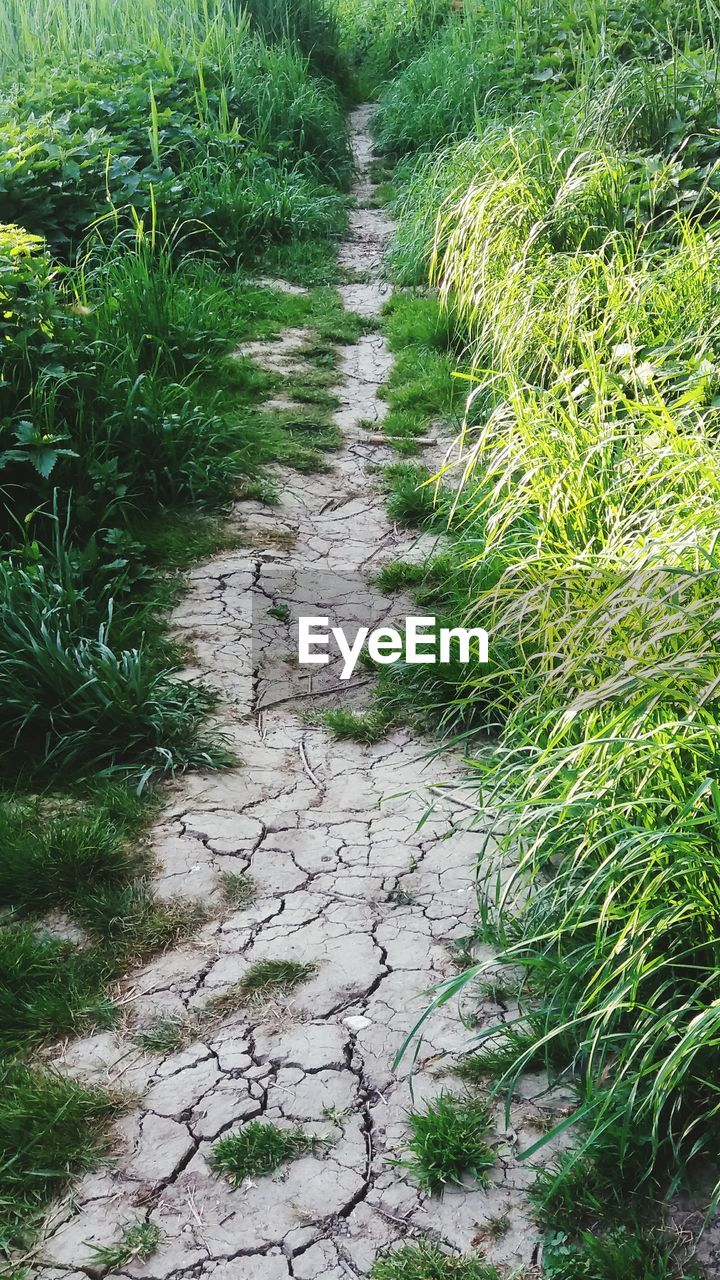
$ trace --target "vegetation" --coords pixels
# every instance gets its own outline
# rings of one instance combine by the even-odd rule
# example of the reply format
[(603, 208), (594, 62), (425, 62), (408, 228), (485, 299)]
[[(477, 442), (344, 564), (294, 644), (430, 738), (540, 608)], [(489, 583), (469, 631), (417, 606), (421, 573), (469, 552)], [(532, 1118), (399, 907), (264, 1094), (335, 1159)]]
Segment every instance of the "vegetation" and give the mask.
[(409, 1156), (404, 1163), (423, 1187), (431, 1192), (442, 1191), (446, 1185), (461, 1184), (465, 1175), (470, 1175), (482, 1184), (486, 1176), (486, 1170), (494, 1164), (495, 1156), (487, 1141), (491, 1126), (490, 1113), (485, 1103), (470, 1095), (459, 1095), (443, 1092), (422, 1111), (411, 1111), (409, 1118), (411, 1135), (408, 1144)]
[(241, 1184), (245, 1178), (268, 1175), (288, 1161), (313, 1150), (318, 1143), (318, 1139), (298, 1128), (282, 1128), (262, 1121), (251, 1121), (241, 1129), (226, 1135), (213, 1144), (212, 1165), (236, 1186)]
[[(370, 711), (327, 713), (334, 730), (372, 741), (403, 716), (463, 741), (483, 810), (498, 816), (497, 853), (484, 862), (479, 894), (482, 935), (522, 980), (516, 1019), (482, 1032), (465, 1081), (495, 1076), (510, 1096), (519, 1071), (539, 1065), (575, 1084), (578, 1108), (560, 1121), (574, 1145), (537, 1178), (532, 1197), (547, 1231), (544, 1274), (557, 1279), (659, 1278), (682, 1266), (656, 1222), (655, 1206), (717, 1152), (718, 931), (717, 636), (720, 194), (717, 12), (703, 0), (542, 3), (432, 0), (143, 0), (0, 0), (0, 804), (0, 986), (3, 1149), (16, 1153), (0, 1170), (1, 1247), (22, 1243), (47, 1198), (98, 1156), (104, 1125), (123, 1103), (29, 1065), (28, 1051), (47, 1040), (113, 1022), (109, 986), (126, 968), (191, 931), (202, 914), (192, 904), (155, 901), (142, 836), (163, 778), (196, 765), (221, 767), (230, 757), (202, 728), (212, 696), (176, 677), (183, 659), (162, 622), (182, 587), (175, 572), (223, 540), (217, 512), (241, 494), (273, 500), (268, 463), (315, 469), (335, 446), (332, 350), (370, 325), (340, 307), (333, 242), (344, 226), (351, 169), (343, 107), (354, 95), (378, 93), (376, 130), (398, 226), (389, 263), (402, 292), (383, 318), (395, 359), (384, 430), (403, 458), (381, 475), (393, 520), (444, 537), (425, 565), (394, 563), (379, 571), (381, 589), (408, 591), (445, 626), (480, 618), (492, 635), (488, 667), (385, 668)], [(490, 1167), (486, 1104), (446, 1093), (411, 1119), (410, 1168), (430, 1191)], [(481, 1259), (450, 1257), (421, 1242), (377, 1260), (377, 1280), (491, 1277)], [(262, 960), (200, 1016), (289, 993), (314, 971), (297, 961)], [(257, 1124), (217, 1143), (231, 1178), (276, 1167), (294, 1132)], [(309, 329), (302, 374), (291, 379), (259, 369), (241, 349), (291, 324)], [(457, 436), (439, 475), (406, 457), (449, 428)], [(162, 1021), (136, 1032), (141, 1047), (167, 1053), (190, 1028)], [(139, 1222), (99, 1265), (121, 1265), (154, 1245)], [(477, 990), (483, 966), (469, 965), (436, 998)], [(250, 902), (252, 884), (229, 875), (223, 885), (229, 907)], [(279, 273), (309, 288), (296, 296), (249, 283)], [(285, 390), (301, 408), (262, 408)], [(501, 861), (513, 868), (496, 894)]]
[[(165, 634), (164, 618), (183, 588), (176, 571), (229, 542), (219, 520), (225, 505), (242, 494), (274, 497), (264, 467), (275, 459), (304, 471), (321, 465), (338, 438), (331, 422), (334, 343), (352, 340), (364, 325), (326, 284), (338, 279), (333, 243), (344, 226), (351, 163), (339, 85), (348, 85), (333, 9), (321, 0), (284, 4), (149, 0), (144, 4), (0, 0), (0, 649), (0, 989), (4, 1148), (0, 1248), (24, 1242), (45, 1200), (98, 1155), (104, 1123), (122, 1104), (118, 1098), (88, 1092), (29, 1065), (28, 1052), (43, 1042), (114, 1022), (110, 986), (129, 968), (191, 932), (204, 917), (199, 905), (154, 899), (143, 831), (156, 809), (160, 781), (184, 769), (229, 764), (229, 752), (202, 729), (212, 696), (174, 675), (186, 657)], [(308, 328), (303, 374), (292, 379), (266, 372), (240, 353), (248, 341), (271, 337), (290, 324)], [(167, 1024), (138, 1029), (137, 1044), (160, 1053), (180, 1044), (188, 1028)], [(145, 1223), (97, 1265), (121, 1265), (151, 1247)], [(300, 295), (277, 293), (248, 280), (285, 271), (311, 287)], [(263, 409), (263, 400), (286, 391), (308, 408), (293, 414)], [(234, 904), (250, 900), (250, 885), (228, 879), (224, 891)]]
[[(388, 432), (408, 448), (437, 422), (463, 417), (440, 476), (401, 463), (386, 475), (392, 518), (446, 535), (427, 565), (389, 565), (378, 577), (384, 590), (407, 590), (446, 626), (481, 620), (491, 634), (489, 666), (381, 672), (371, 715), (421, 717), (442, 738), (463, 736), (484, 812), (498, 815), (498, 854), (483, 861), (479, 903), (483, 934), (508, 965), (525, 967), (517, 1018), (480, 1036), (474, 1078), (495, 1076), (510, 1095), (519, 1072), (539, 1064), (575, 1083), (579, 1105), (557, 1128), (571, 1128), (573, 1149), (539, 1178), (534, 1194), (540, 1219), (553, 1230), (544, 1261), (549, 1276), (665, 1275), (683, 1267), (655, 1223), (657, 1204), (717, 1150), (717, 1005), (716, 593), (718, 274), (717, 20), (710, 5), (623, 4), (519, 5), (465, 1), (410, 56), (384, 62), (375, 136), (393, 170), (387, 188), (399, 224), (389, 257), (397, 282), (416, 290), (399, 295), (385, 321), (397, 355)], [(438, 992), (436, 1004), (482, 982), (482, 966), (473, 965)], [(514, 868), (499, 896), (497, 874), (504, 858)], [(553, 1136), (542, 1133), (528, 1159)]]
[(161, 1239), (160, 1229), (152, 1222), (140, 1221), (125, 1229), (117, 1243), (109, 1246), (93, 1247), (93, 1260), (95, 1265), (115, 1269), (126, 1265), (134, 1260), (146, 1261), (156, 1251)]
[(249, 967), (241, 979), (221, 995), (212, 998), (204, 1010), (205, 1015), (214, 1015), (223, 1010), (240, 1007), (249, 1002), (258, 1003), (282, 997), (289, 994), (300, 985), (312, 977), (316, 969), (315, 964), (283, 959), (266, 959), (257, 961)]
[(495, 1268), (485, 1265), (479, 1257), (471, 1255), (460, 1257), (447, 1254), (434, 1243), (422, 1242), (417, 1245), (406, 1245), (377, 1259), (371, 1272), (372, 1280), (498, 1280), (499, 1273)]

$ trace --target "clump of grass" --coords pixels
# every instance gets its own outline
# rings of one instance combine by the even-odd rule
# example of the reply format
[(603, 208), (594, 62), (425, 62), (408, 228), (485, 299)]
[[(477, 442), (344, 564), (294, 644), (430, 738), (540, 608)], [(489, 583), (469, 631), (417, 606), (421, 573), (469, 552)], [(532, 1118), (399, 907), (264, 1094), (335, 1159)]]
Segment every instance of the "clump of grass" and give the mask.
[[(676, 1245), (666, 1232), (636, 1226), (632, 1231), (620, 1226), (602, 1235), (584, 1231), (578, 1240), (573, 1240), (562, 1233), (551, 1235), (545, 1245), (543, 1257), (543, 1277), (547, 1280), (666, 1280), (677, 1273)], [(689, 1271), (683, 1270), (683, 1275), (702, 1280), (701, 1268), (691, 1267)]]
[(76, 914), (81, 923), (96, 934), (107, 951), (118, 955), (124, 964), (139, 963), (193, 933), (207, 917), (206, 909), (201, 901), (180, 899), (157, 899), (147, 884), (140, 882), (122, 887), (96, 891), (90, 889), (76, 904)]
[(383, 468), (383, 483), (388, 493), (387, 510), (390, 518), (404, 525), (426, 528), (442, 522), (441, 505), (443, 494), (439, 490), (428, 467), (407, 463), (393, 463)]
[(120, 1268), (135, 1260), (144, 1261), (150, 1258), (159, 1246), (162, 1236), (159, 1227), (151, 1222), (142, 1221), (129, 1226), (124, 1230), (120, 1239), (115, 1244), (104, 1246), (92, 1246), (94, 1265), (112, 1269)]
[(446, 1253), (437, 1244), (426, 1241), (415, 1244), (410, 1244), (377, 1258), (370, 1272), (371, 1280), (500, 1280), (499, 1272), (493, 1267), (487, 1265), (476, 1255), (457, 1256)]
[(160, 1054), (170, 1054), (181, 1048), (188, 1038), (190, 1031), (190, 1024), (184, 1019), (177, 1017), (157, 1017), (136, 1031), (132, 1037), (133, 1043), (145, 1051)]
[(485, 1103), (468, 1095), (459, 1095), (443, 1092), (421, 1112), (411, 1112), (409, 1118), (411, 1136), (407, 1146), (410, 1156), (401, 1162), (413, 1175), (424, 1189), (432, 1193), (441, 1192), (446, 1185), (461, 1185), (464, 1177), (471, 1174), (481, 1185), (487, 1181), (486, 1172), (495, 1162), (495, 1156), (487, 1140), (491, 1130), (491, 1119), (489, 1109)]
[(215, 1017), (222, 1013), (252, 1003), (258, 1004), (288, 995), (303, 983), (309, 980), (316, 971), (316, 964), (283, 959), (267, 959), (258, 961), (250, 967), (239, 981), (223, 993), (210, 999), (203, 1009), (203, 1017)]
[(219, 879), (224, 901), (227, 905), (238, 909), (249, 906), (255, 899), (258, 893), (258, 887), (255, 881), (245, 873), (226, 872), (222, 872)]
[(330, 709), (320, 715), (320, 721), (340, 739), (350, 739), (369, 744), (381, 741), (391, 727), (392, 719), (380, 706), (359, 714), (343, 708)]
[(235, 1187), (248, 1178), (268, 1175), (288, 1161), (313, 1151), (318, 1143), (318, 1139), (306, 1133), (300, 1128), (282, 1128), (266, 1122), (252, 1121), (239, 1130), (223, 1137), (213, 1144), (212, 1166), (226, 1177)]
[(392, 561), (381, 568), (372, 581), (383, 593), (390, 594), (421, 585), (427, 573), (427, 566), (423, 563), (413, 563), (402, 561)]
[(75, 1176), (91, 1168), (104, 1148), (106, 1128), (126, 1104), (120, 1096), (89, 1087), (41, 1068), (31, 1068), (7, 1060), (0, 1068), (0, 1147), (6, 1156), (0, 1165), (0, 1197), (3, 1207), (0, 1248), (21, 1247), (28, 1242), (28, 1236), (42, 1207), (50, 1197), (61, 1192), (70, 1176)]

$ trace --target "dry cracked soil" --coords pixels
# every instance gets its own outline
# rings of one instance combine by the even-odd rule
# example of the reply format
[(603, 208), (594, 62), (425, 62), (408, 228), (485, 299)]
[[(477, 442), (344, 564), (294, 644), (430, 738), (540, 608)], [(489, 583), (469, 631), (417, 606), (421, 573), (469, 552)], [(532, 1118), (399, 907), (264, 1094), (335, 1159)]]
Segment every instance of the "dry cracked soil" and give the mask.
[[(340, 352), (341, 406), (335, 417), (345, 440), (330, 471), (311, 475), (282, 474), (279, 507), (241, 504), (247, 546), (196, 568), (174, 623), (192, 645), (197, 665), (185, 675), (217, 687), (222, 697), (221, 725), (242, 763), (227, 772), (187, 776), (174, 786), (154, 835), (158, 895), (196, 897), (211, 909), (208, 921), (193, 938), (129, 976), (122, 995), (128, 1014), (121, 1031), (102, 1031), (54, 1052), (55, 1067), (79, 1079), (132, 1091), (133, 1106), (114, 1129), (112, 1156), (54, 1207), (46, 1222), (34, 1272), (40, 1280), (79, 1280), (102, 1273), (93, 1248), (118, 1241), (127, 1225), (148, 1220), (161, 1229), (160, 1243), (150, 1259), (129, 1263), (113, 1274), (155, 1280), (337, 1280), (368, 1275), (378, 1250), (424, 1235), (462, 1252), (483, 1239), (484, 1224), (504, 1222), (482, 1245), (492, 1262), (529, 1266), (536, 1260), (537, 1234), (523, 1202), (530, 1173), (516, 1158), (546, 1122), (550, 1100), (539, 1077), (522, 1081), (508, 1121), (498, 1106), (495, 1163), (488, 1189), (469, 1182), (438, 1197), (423, 1193), (402, 1164), (408, 1109), (453, 1084), (446, 1071), (472, 1036), (451, 1005), (430, 1019), (418, 1051), (393, 1071), (393, 1057), (427, 1001), (427, 989), (458, 971), (452, 945), (473, 927), (475, 866), (482, 834), (459, 790), (463, 765), (449, 756), (429, 758), (427, 743), (401, 729), (372, 746), (337, 738), (303, 714), (323, 700), (330, 674), (321, 667), (310, 682), (272, 655), (290, 643), (285, 621), (267, 611), (280, 599), (287, 614), (350, 608), (380, 621), (398, 607), (369, 584), (380, 563), (418, 550), (389, 522), (371, 468), (391, 455), (368, 438), (367, 421), (380, 423), (385, 405), (378, 396), (391, 362), (383, 337), (373, 332)], [(360, 107), (350, 119), (357, 166), (356, 205), (339, 259), (367, 280), (342, 287), (346, 306), (372, 317), (388, 292), (380, 274), (391, 223), (371, 202), (369, 107)], [(214, 1140), (254, 1118), (302, 1127), (324, 1141), (270, 1176), (231, 1186), (208, 1163)], [(283, 997), (237, 1004), (231, 992), (251, 966), (263, 959), (294, 960), (315, 966), (311, 978)], [(143, 1051), (133, 1037), (158, 1017), (197, 1025), (191, 1042), (164, 1054)], [(303, 335), (294, 331), (243, 351), (270, 368), (293, 369)], [(220, 885), (225, 872), (251, 876), (257, 892), (251, 904), (234, 909), (224, 903)], [(475, 1018), (496, 1021), (503, 1011), (491, 1002), (476, 1009)], [(211, 1016), (201, 1016), (216, 997), (230, 994)]]

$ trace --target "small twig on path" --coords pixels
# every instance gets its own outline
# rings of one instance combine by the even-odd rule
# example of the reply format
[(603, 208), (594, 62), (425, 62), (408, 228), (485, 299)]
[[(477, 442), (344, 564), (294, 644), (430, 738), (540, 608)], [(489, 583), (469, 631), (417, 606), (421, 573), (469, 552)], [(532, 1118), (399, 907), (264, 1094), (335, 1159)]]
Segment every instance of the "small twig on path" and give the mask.
[(454, 794), (449, 796), (445, 794), (449, 789), (449, 784), (429, 784), (429, 790), (439, 792), (448, 803), (455, 803), (475, 813), (480, 813), (484, 812), (483, 808), (461, 799)]
[[(296, 693), (277, 700), (262, 704), (259, 709), (261, 711), (301, 699), (317, 696), (329, 696), (337, 693), (339, 690), (332, 689), (319, 689)], [(373, 683), (375, 677), (370, 677), (346, 684), (342, 691), (344, 693), (351, 689)]]
[(416, 436), (409, 437), (396, 435), (374, 435), (359, 438), (362, 444), (383, 445), (394, 442), (411, 439), (413, 444), (420, 446), (432, 446), (438, 443), (437, 438)]
[(310, 766), (305, 749), (304, 738), (301, 738), (299, 744), (299, 751), (304, 769), (307, 775), (318, 790), (322, 792), (324, 789), (323, 785), (317, 777)]

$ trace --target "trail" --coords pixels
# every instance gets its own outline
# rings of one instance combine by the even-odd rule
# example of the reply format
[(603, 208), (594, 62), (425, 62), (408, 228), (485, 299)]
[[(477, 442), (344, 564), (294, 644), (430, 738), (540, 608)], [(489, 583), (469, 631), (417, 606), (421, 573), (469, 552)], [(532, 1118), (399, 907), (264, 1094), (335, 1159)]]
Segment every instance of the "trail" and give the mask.
[[(368, 1275), (378, 1249), (424, 1234), (462, 1252), (478, 1243), (492, 1261), (528, 1264), (535, 1259), (537, 1234), (522, 1203), (530, 1173), (514, 1159), (518, 1144), (534, 1140), (548, 1113), (540, 1078), (524, 1080), (507, 1129), (498, 1107), (497, 1161), (488, 1190), (466, 1185), (429, 1198), (394, 1160), (402, 1157), (407, 1128), (409, 1058), (394, 1075), (392, 1057), (425, 1005), (427, 988), (458, 971), (451, 944), (469, 933), (475, 916), (474, 868), (483, 833), (468, 829), (468, 809), (452, 798), (463, 769), (449, 757), (428, 761), (428, 744), (400, 729), (373, 746), (340, 739), (303, 717), (332, 700), (324, 668), (310, 687), (286, 661), (290, 633), (275, 605), (332, 615), (351, 607), (364, 622), (389, 616), (398, 606), (368, 583), (379, 565), (412, 549), (408, 538), (391, 526), (370, 467), (391, 459), (390, 451), (370, 443), (364, 421), (380, 422), (384, 407), (377, 395), (392, 363), (383, 338), (373, 333), (341, 352), (340, 409), (335, 416), (346, 441), (329, 472), (310, 475), (283, 472), (281, 502), (275, 510), (245, 502), (239, 510), (249, 545), (193, 570), (189, 594), (174, 620), (197, 654), (197, 667), (185, 675), (216, 685), (223, 697), (221, 723), (242, 763), (228, 772), (186, 776), (175, 786), (153, 835), (158, 867), (157, 893), (202, 898), (212, 915), (193, 940), (163, 955), (129, 978), (121, 993), (128, 1016), (122, 1032), (101, 1032), (64, 1046), (55, 1065), (78, 1078), (131, 1090), (137, 1100), (115, 1129), (112, 1160), (82, 1179), (50, 1215), (39, 1252), (38, 1280), (78, 1280), (100, 1273), (90, 1246), (117, 1241), (126, 1225), (148, 1218), (162, 1230), (161, 1243), (149, 1261), (130, 1263), (113, 1274), (159, 1280), (189, 1276), (219, 1280), (335, 1280)], [(313, 976), (285, 997), (232, 1009), (204, 1021), (191, 1044), (163, 1055), (140, 1051), (131, 1037), (158, 1016), (190, 1019), (239, 980), (257, 960), (293, 959), (316, 966)], [(381, 278), (383, 252), (391, 227), (384, 212), (371, 207), (369, 107), (361, 107), (350, 117), (358, 177), (343, 263), (368, 273), (369, 282), (342, 287), (346, 306), (374, 316), (388, 291)], [(275, 1173), (234, 1189), (207, 1164), (214, 1140), (252, 1118), (300, 1125), (326, 1140), (314, 1151)], [(414, 1103), (458, 1085), (445, 1070), (470, 1037), (451, 1005), (429, 1023), (413, 1070)], [(259, 890), (254, 902), (238, 910), (222, 905), (221, 873), (249, 873)], [(244, 352), (274, 367), (291, 368), (302, 335), (289, 333), (278, 343), (255, 344)], [(427, 821), (428, 783), (448, 784)], [(479, 1015), (495, 1021), (503, 1011), (490, 1000)], [(256, 643), (250, 640), (253, 599)]]

